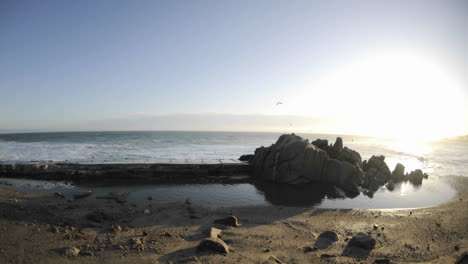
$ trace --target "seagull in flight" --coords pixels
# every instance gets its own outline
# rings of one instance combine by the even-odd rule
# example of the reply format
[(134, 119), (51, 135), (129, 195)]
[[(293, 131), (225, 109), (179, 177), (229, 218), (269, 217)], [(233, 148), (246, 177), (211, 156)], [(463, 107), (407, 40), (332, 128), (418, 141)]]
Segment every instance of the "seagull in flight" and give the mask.
[(280, 102), (278, 102), (274, 105), (277, 106), (283, 104), (283, 103), (279, 101)]

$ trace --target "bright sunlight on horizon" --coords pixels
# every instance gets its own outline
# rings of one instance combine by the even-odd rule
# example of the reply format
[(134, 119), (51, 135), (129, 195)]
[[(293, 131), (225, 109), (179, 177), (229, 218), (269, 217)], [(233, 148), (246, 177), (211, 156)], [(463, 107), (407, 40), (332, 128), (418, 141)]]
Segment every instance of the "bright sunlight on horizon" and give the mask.
[[(462, 135), (464, 131), (464, 121), (466, 117), (463, 89), (463, 85), (449, 69), (432, 58), (416, 52), (396, 51), (378, 52), (345, 65), (338, 66), (338, 70), (323, 74), (316, 80), (311, 80), (297, 96), (290, 98), (292, 107), (285, 106), (290, 115), (303, 113), (340, 120), (341, 125), (336, 128), (340, 133), (350, 134), (380, 136), (407, 139), (437, 139)], [(312, 100), (307, 87), (308, 85), (316, 87), (323, 91), (321, 96), (329, 99), (320, 101)], [(328, 106), (333, 101), (333, 108)]]

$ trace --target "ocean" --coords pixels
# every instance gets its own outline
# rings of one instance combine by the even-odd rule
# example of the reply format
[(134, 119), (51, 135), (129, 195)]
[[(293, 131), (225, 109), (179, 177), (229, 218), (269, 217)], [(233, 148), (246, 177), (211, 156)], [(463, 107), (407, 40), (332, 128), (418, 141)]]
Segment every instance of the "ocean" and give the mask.
[[(0, 163), (8, 163), (29, 162), (51, 160), (55, 162), (86, 163), (205, 163), (236, 162), (240, 155), (247, 154), (253, 154), (255, 149), (260, 146), (268, 146), (274, 143), (281, 134), (277, 133), (217, 132), (186, 132), (164, 131), (152, 131), (150, 132), (67, 132), (0, 134)], [(441, 176), (450, 175), (457, 175), (468, 176), (468, 142), (443, 140), (439, 141), (403, 141), (382, 138), (344, 135), (304, 134), (297, 134), (312, 141), (318, 138), (327, 139), (332, 142), (340, 135), (343, 139), (345, 145), (359, 152), (364, 160), (374, 155), (384, 155), (391, 171), (397, 162), (404, 164), (408, 169), (413, 170), (419, 168), (430, 174)]]
[[(341, 199), (329, 198), (324, 194), (318, 198), (309, 196), (312, 189), (298, 190), (283, 190), (298, 196), (285, 202), (281, 197), (277, 197), (278, 187), (260, 187), (249, 184), (227, 185), (216, 184), (207, 185), (153, 186), (149, 185), (117, 186), (74, 186), (67, 183), (52, 183), (28, 180), (4, 179), (0, 184), (5, 187), (31, 192), (46, 192), (57, 191), (70, 192), (70, 187), (76, 191), (91, 190), (96, 193), (104, 193), (112, 191), (128, 191), (132, 200), (136, 203), (143, 201), (147, 195), (155, 195), (155, 201), (164, 202), (184, 201), (187, 197), (206, 206), (234, 206), (268, 204), (279, 204), (333, 208), (407, 208), (429, 206), (443, 202), (454, 196), (456, 192), (441, 179), (451, 175), (468, 177), (468, 142), (450, 140), (428, 141), (406, 141), (373, 137), (298, 133), (299, 135), (312, 141), (318, 138), (327, 139), (332, 143), (339, 136), (343, 137), (344, 145), (359, 152), (364, 160), (374, 155), (384, 155), (391, 171), (399, 161), (409, 170), (420, 169), (429, 174), (429, 179), (424, 181), (421, 186), (414, 186), (408, 183), (403, 183), (396, 185), (395, 191), (388, 191), (383, 187), (371, 197), (361, 195), (353, 199)], [(147, 132), (68, 132), (0, 134), (0, 163), (24, 163), (51, 160), (55, 162), (84, 163), (201, 163), (238, 162), (238, 158), (244, 154), (253, 154), (256, 148), (273, 144), (281, 134), (277, 133), (221, 132), (191, 132), (149, 131)]]

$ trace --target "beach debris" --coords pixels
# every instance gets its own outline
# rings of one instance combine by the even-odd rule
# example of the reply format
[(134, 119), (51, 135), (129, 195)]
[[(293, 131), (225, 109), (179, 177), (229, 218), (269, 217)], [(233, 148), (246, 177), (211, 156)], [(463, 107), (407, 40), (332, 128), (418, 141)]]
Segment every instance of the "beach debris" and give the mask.
[(214, 223), (219, 224), (225, 225), (228, 226), (236, 227), (240, 226), (238, 222), (238, 218), (235, 216), (232, 215), (225, 218), (215, 220)]
[(149, 208), (145, 208), (147, 209), (144, 209), (144, 214), (146, 215), (150, 215), (151, 213), (150, 209)]
[(61, 255), (68, 257), (75, 257), (79, 255), (80, 251), (81, 250), (73, 246), (68, 246), (70, 247), (62, 248), (60, 251)]
[(129, 241), (129, 242), (132, 247), (132, 249), (134, 249), (141, 252), (142, 251), (146, 250), (145, 249), (144, 241), (142, 239), (138, 238), (131, 238)]
[(172, 234), (166, 231), (162, 231), (164, 232), (161, 232), (160, 236), (167, 237), (172, 237)]
[(263, 262), (266, 263), (270, 263), (272, 262), (278, 264), (284, 264), (284, 262), (277, 257), (273, 256), (270, 256), (267, 261), (269, 262)]
[(119, 225), (113, 225), (111, 228), (112, 232), (116, 233), (122, 231), (122, 227)]
[(73, 197), (75, 200), (85, 198), (91, 196), (92, 192), (93, 191), (88, 191), (86, 192), (81, 192), (73, 194)]
[(377, 230), (379, 226), (376, 224), (373, 225), (373, 230)]
[(186, 204), (190, 205), (191, 203), (192, 205), (192, 202), (190, 198), (186, 198), (185, 203)]
[(222, 240), (218, 238), (206, 238), (201, 241), (197, 247), (198, 250), (203, 251), (213, 251), (215, 252), (227, 254), (229, 252), (229, 248), (227, 244)]
[(49, 230), (50, 232), (55, 233), (59, 233), (60, 231), (56, 226), (52, 226)]
[(325, 231), (320, 234), (315, 243), (315, 247), (319, 249), (325, 249), (329, 247), (329, 246), (337, 241), (338, 241), (338, 237), (336, 233), (332, 231)]
[(367, 234), (363, 233), (359, 233), (354, 236), (351, 239), (348, 243), (343, 252), (343, 255), (346, 256), (361, 258), (367, 257), (372, 249), (374, 248), (376, 243), (375, 239)]

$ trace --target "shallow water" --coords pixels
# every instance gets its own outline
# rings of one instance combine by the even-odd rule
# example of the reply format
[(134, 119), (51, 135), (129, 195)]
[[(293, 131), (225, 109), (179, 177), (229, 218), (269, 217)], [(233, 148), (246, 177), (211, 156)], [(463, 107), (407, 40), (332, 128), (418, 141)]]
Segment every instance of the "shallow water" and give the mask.
[[(105, 196), (111, 193), (128, 192), (128, 203), (143, 205), (154, 203), (181, 203), (189, 199), (195, 204), (210, 208), (223, 207), (262, 205), (293, 206), (320, 208), (350, 208), (371, 209), (412, 208), (433, 206), (447, 201), (457, 193), (446, 183), (436, 178), (425, 180), (422, 185), (415, 186), (408, 182), (397, 184), (392, 192), (381, 187), (372, 197), (361, 194), (353, 198), (339, 196), (333, 187), (321, 184), (299, 185), (290, 185), (266, 183), (261, 185), (247, 184), (208, 184), (164, 185), (139, 184), (129, 185), (77, 185), (61, 182), (2, 178), (0, 182), (0, 186), (30, 193), (46, 193), (63, 192), (68, 199), (72, 199), (74, 193), (92, 191), (92, 195), (86, 199), (95, 199), (100, 196)], [(152, 200), (147, 199), (151, 196)]]

